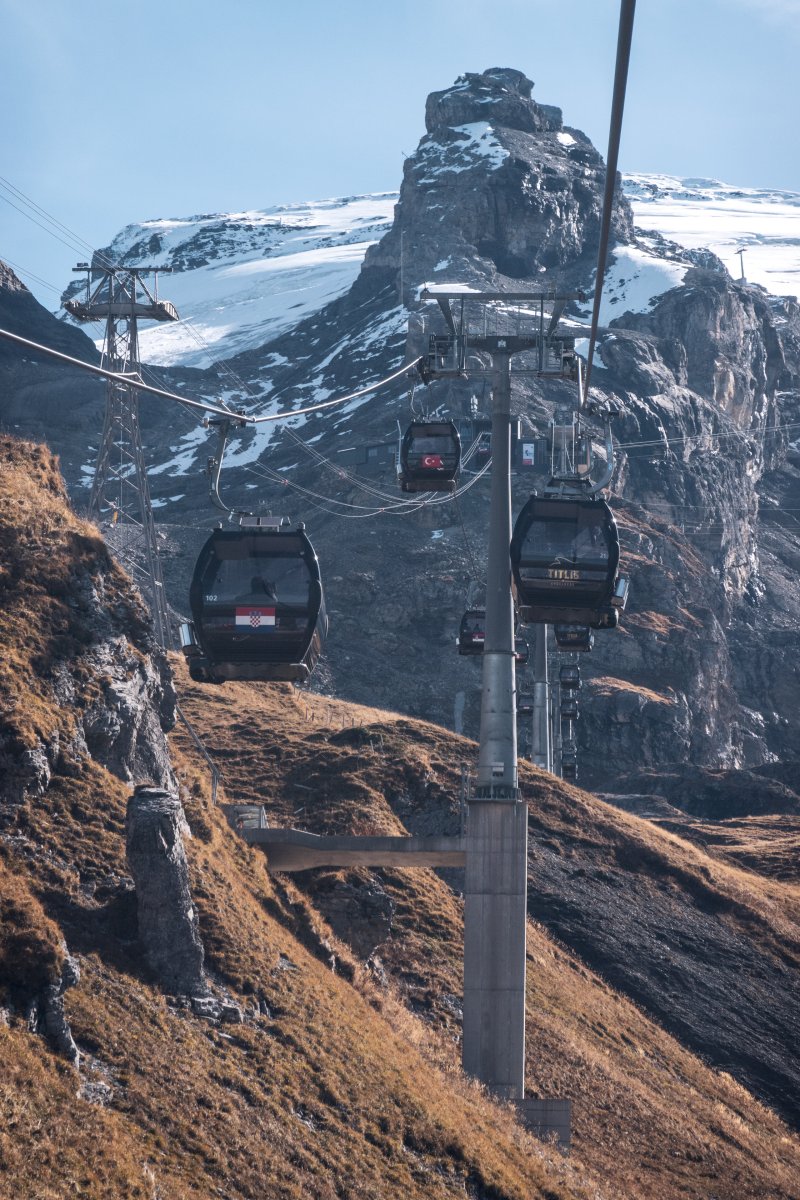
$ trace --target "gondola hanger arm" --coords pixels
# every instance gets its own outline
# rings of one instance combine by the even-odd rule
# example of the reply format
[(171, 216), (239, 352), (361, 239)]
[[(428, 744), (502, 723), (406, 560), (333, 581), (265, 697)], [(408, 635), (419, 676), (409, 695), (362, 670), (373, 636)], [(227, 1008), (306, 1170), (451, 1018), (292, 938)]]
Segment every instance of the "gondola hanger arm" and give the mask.
[(219, 490), (221, 473), (228, 436), (232, 423), (245, 424), (240, 416), (229, 418), (207, 418), (203, 423), (209, 428), (218, 428), (218, 437), (216, 454), (208, 458), (207, 471), (209, 478), (209, 495), (213, 504), (226, 514), (229, 518), (250, 516), (254, 515), (250, 510), (234, 509), (226, 505), (222, 499)]

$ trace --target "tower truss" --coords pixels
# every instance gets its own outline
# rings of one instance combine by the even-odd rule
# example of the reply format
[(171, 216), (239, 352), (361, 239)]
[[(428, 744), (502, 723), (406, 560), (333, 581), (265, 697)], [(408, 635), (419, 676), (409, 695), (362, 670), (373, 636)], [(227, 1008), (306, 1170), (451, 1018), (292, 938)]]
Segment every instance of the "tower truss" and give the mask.
[[(89, 516), (100, 524), (117, 559), (133, 576), (148, 602), (158, 643), (165, 649), (171, 648), (172, 634), (140, 428), (138, 392), (135, 385), (139, 377), (138, 321), (143, 320), (176, 321), (179, 314), (170, 302), (158, 299), (157, 272), (166, 269), (146, 266), (130, 267), (81, 263), (74, 270), (87, 273), (85, 298), (66, 301), (65, 309), (82, 322), (105, 321), (103, 363), (108, 369), (132, 379), (130, 384), (108, 381), (104, 421), (90, 496)], [(144, 275), (154, 277), (152, 290), (145, 281)]]

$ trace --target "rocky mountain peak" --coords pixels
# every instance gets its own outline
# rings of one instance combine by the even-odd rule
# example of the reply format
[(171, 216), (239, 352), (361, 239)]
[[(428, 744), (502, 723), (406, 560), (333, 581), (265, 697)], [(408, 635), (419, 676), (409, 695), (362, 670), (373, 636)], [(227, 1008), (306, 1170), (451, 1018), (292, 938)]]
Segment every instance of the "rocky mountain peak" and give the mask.
[(549, 106), (541, 106), (531, 99), (533, 82), (516, 69), (493, 67), (482, 73), (466, 73), (460, 76), (450, 88), (431, 93), (426, 104), (425, 120), (427, 133), (433, 134), (443, 127), (451, 127), (478, 121), (491, 121), (508, 128), (530, 133), (561, 130), (562, 126), (562, 110)]
[(27, 288), (7, 264), (0, 260), (0, 290), (11, 292), (28, 292)]
[[(510, 68), (492, 68), (482, 73), (461, 75), (450, 88), (430, 94), (426, 104), (426, 131), (415, 153), (407, 159), (394, 225), (378, 246), (370, 247), (365, 260), (365, 277), (376, 267), (383, 273), (373, 277), (379, 288), (399, 273), (401, 241), (404, 247), (404, 281), (413, 286), (442, 274), (469, 283), (491, 279), (495, 286), (513, 288), (518, 280), (538, 278), (542, 272), (559, 272), (566, 286), (588, 286), (598, 241), (605, 173), (604, 160), (581, 130), (563, 128), (561, 109), (536, 103), (531, 97), (533, 82), (521, 72)], [(632, 215), (628, 203), (621, 194), (614, 215), (614, 239), (621, 245), (634, 241)]]

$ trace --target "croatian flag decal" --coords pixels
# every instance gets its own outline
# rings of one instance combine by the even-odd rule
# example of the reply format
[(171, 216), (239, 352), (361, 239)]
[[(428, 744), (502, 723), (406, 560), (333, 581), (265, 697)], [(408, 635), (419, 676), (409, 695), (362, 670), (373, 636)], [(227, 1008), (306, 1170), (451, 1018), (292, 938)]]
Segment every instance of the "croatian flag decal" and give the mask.
[(236, 608), (235, 622), (237, 627), (244, 626), (256, 630), (276, 627), (275, 607), (249, 606)]

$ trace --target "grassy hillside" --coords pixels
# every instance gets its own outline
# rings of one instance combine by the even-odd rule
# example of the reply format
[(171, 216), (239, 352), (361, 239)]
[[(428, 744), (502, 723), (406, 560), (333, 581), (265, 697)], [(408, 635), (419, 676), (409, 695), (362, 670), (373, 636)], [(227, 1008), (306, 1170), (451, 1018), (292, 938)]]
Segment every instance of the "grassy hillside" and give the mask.
[[(67, 1196), (172, 1200), (206, 1197), (381, 1197), (570, 1198), (589, 1194), (570, 1167), (522, 1133), (507, 1114), (452, 1072), (439, 1068), (421, 1053), (424, 1029), (398, 1005), (387, 1012), (344, 949), (337, 955), (345, 974), (332, 972), (326, 928), (300, 894), (272, 883), (259, 856), (243, 847), (194, 781), (194, 765), (183, 761), (186, 800), (195, 835), (191, 845), (192, 880), (215, 992), (242, 1005), (243, 1023), (221, 1025), (194, 1015), (181, 998), (165, 996), (147, 971), (137, 946), (135, 910), (124, 854), (124, 818), (129, 786), (98, 761), (110, 753), (108, 735), (94, 755), (87, 740), (98, 696), (109, 689), (112, 650), (126, 665), (126, 683), (133, 685), (145, 657), (139, 607), (94, 530), (71, 515), (51, 457), (42, 448), (2, 440), (0, 543), (3, 547), (0, 700), (0, 750), (4, 767), (0, 800), (0, 1195), (50, 1200)], [(30, 1026), (41, 990), (57, 982), (67, 948), (80, 963), (81, 981), (65, 994), (65, 1010), (82, 1057), (79, 1074)], [(148, 696), (127, 688), (128, 719), (146, 731)]]
[[(630, 969), (645, 971), (647, 927), (663, 919), (661, 959), (669, 969), (669, 938), (705, 941), (708, 957), (716, 952), (713, 925), (743, 930), (764, 977), (798, 947), (798, 892), (715, 862), (693, 846), (524, 765), (521, 774), (531, 813), (530, 906), (539, 916), (529, 924), (527, 1089), (532, 1094), (574, 1098), (573, 1166), (587, 1179), (604, 1181), (600, 1194), (625, 1197), (798, 1196), (799, 1143), (779, 1119), (726, 1071), (714, 1070), (608, 981), (620, 964), (608, 953), (602, 971), (590, 969), (585, 960), (608, 952), (592, 931), (596, 922), (624, 938), (625, 927), (609, 913), (631, 906), (642, 945), (617, 944), (615, 954), (631, 954)], [(209, 689), (190, 683), (176, 663), (183, 703), (224, 772), (228, 798), (264, 802), (271, 824), (296, 824), (314, 831), (367, 832), (456, 830), (459, 766), (476, 752), (470, 743), (436, 726), (292, 691), (288, 686), (227, 685)], [(426, 1021), (426, 1054), (453, 1068), (458, 1062), (462, 932), (460, 900), (449, 885), (429, 870), (372, 872), (397, 905), (391, 933), (367, 966), (393, 1004), (396, 998)], [(542, 892), (543, 880), (553, 881), (548, 859), (555, 858), (574, 879), (571, 899), (583, 920), (570, 932), (582, 944), (583, 958), (549, 935), (547, 925), (569, 898), (569, 886)], [(368, 872), (309, 871), (282, 878), (324, 914), (337, 881), (364, 879)], [(594, 897), (595, 910), (580, 911), (580, 885), (587, 879), (612, 897)], [(683, 912), (709, 922), (708, 928), (675, 927)], [(697, 944), (692, 947), (700, 971), (713, 975)], [(698, 998), (686, 994), (682, 1002), (696, 1006)], [(456, 872), (441, 872), (457, 885)]]
[[(575, 1151), (568, 1161), (528, 1136), (458, 1070), (461, 906), (457, 891), (433, 872), (315, 873), (271, 878), (261, 854), (245, 846), (211, 803), (206, 768), (180, 727), (171, 735), (172, 755), (193, 836), (187, 847), (209, 978), (215, 994), (241, 1006), (242, 1023), (222, 1023), (195, 1015), (185, 998), (165, 995), (146, 967), (137, 940), (136, 909), (124, 853), (124, 807), (138, 769), (158, 759), (153, 709), (158, 699), (140, 609), (94, 531), (70, 514), (52, 461), (42, 449), (4, 439), (0, 447), (0, 541), (5, 569), (0, 584), (0, 1062), (0, 1196), (53, 1200), (72, 1195), (98, 1200), (256, 1200), (447, 1200), (502, 1200), (799, 1197), (800, 1149), (795, 1134), (728, 1074), (713, 1070), (592, 968), (539, 918), (529, 927), (528, 1082), (531, 1092), (575, 1098)], [(261, 800), (274, 821), (319, 829), (422, 831), (457, 825), (455, 783), (471, 745), (441, 729), (276, 686), (196, 687), (175, 662), (183, 703), (224, 770), (227, 799)], [(635, 879), (638, 899), (687, 897), (753, 947), (767, 993), (779, 982), (775, 956), (793, 954), (798, 898), (789, 888), (713, 862), (696, 848), (528, 769), (524, 781), (533, 823), (532, 897), (546, 900), (553, 859), (566, 868), (577, 901), (586, 878), (627, 904), (627, 892), (600, 875)], [(43, 990), (58, 981), (67, 951), (80, 965), (80, 981), (64, 994), (64, 1009), (82, 1057), (78, 1071), (57, 1055), (31, 1018)], [(357, 898), (364, 885), (385, 893), (395, 905), (390, 931), (368, 961), (357, 950), (358, 903), (347, 925), (336, 902), (348, 884)], [(651, 903), (649, 920), (681, 910)], [(550, 894), (554, 913), (566, 896), (560, 883)], [(122, 744), (121, 713), (137, 733)]]

